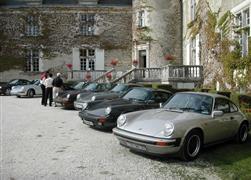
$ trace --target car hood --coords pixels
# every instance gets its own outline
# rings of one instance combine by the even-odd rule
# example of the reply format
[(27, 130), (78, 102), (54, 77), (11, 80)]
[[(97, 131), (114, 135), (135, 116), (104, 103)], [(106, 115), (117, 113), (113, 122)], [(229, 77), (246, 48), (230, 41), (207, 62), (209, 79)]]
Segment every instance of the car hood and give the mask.
[(155, 109), (153, 110), (145, 111), (137, 116), (131, 119), (129, 117), (126, 123), (121, 129), (139, 134), (158, 137), (163, 137), (163, 132), (165, 128), (165, 124), (169, 122), (173, 123), (175, 125), (174, 126), (185, 121), (189, 121), (189, 119), (196, 119), (202, 116), (201, 114), (191, 112), (173, 111), (169, 111), (162, 109)]
[(59, 97), (66, 97), (68, 94), (76, 96), (76, 95), (80, 93), (89, 92), (83, 89), (81, 90), (70, 90), (64, 91), (60, 93), (59, 92)]
[(137, 104), (137, 102), (135, 102), (127, 100), (120, 98), (112, 100), (106, 100), (91, 107), (89, 110), (92, 110), (101, 108), (105, 108), (110, 106), (111, 107), (118, 106), (122, 106), (129, 105), (135, 103)]
[(87, 96), (86, 94), (81, 94), (79, 99), (77, 100), (81, 102), (86, 102), (87, 100), (87, 102), (91, 101), (92, 97), (95, 96), (95, 100), (99, 100), (110, 99), (118, 98), (119, 96), (119, 94), (112, 92), (101, 92), (97, 93), (91, 93), (91, 94)]

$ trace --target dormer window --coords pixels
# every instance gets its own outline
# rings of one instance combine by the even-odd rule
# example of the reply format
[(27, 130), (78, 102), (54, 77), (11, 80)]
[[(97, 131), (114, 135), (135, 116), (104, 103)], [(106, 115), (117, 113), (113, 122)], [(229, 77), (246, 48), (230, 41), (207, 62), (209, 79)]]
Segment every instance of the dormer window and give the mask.
[(94, 35), (94, 32), (95, 28), (94, 30), (95, 20), (95, 14), (81, 14), (80, 17), (80, 34), (86, 36), (90, 36)]
[(39, 34), (39, 24), (38, 17), (34, 16), (28, 16), (27, 19), (26, 27), (25, 28), (25, 32), (27, 36), (38, 36)]

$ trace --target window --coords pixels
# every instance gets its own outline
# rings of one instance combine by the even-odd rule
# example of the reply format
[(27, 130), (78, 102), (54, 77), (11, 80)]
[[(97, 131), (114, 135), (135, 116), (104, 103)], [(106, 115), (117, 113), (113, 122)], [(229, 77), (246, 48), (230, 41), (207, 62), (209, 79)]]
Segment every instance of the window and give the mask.
[(27, 22), (25, 32), (27, 36), (38, 36), (39, 34), (39, 28), (38, 17), (32, 16), (28, 16), (27, 18)]
[(248, 9), (244, 11), (244, 18), (245, 16), (244, 26), (249, 26), (250, 22), (250, 14), (249, 9)]
[(191, 21), (195, 20), (196, 16), (196, 0), (190, 0), (191, 5), (190, 3), (191, 13)]
[(230, 102), (230, 112), (237, 112), (238, 110), (237, 106), (234, 104)]
[(25, 71), (32, 72), (39, 72), (39, 51), (37, 50), (27, 50), (26, 55), (26, 66)]
[(90, 36), (94, 35), (94, 30), (95, 30), (94, 26), (95, 22), (95, 14), (81, 14), (80, 19), (80, 34), (86, 36)]
[(240, 27), (242, 27), (242, 14), (240, 13), (236, 15), (236, 25)]
[(93, 49), (81, 49), (80, 52), (80, 69), (83, 70), (95, 70), (95, 50)]
[(230, 108), (228, 100), (219, 98), (218, 97), (215, 101), (215, 103), (214, 110), (223, 111), (225, 113), (229, 113), (230, 112)]
[(191, 39), (190, 46), (190, 65), (195, 65), (196, 63), (196, 38), (192, 38), (194, 39)]
[(143, 10), (141, 11), (139, 11), (138, 14), (138, 27), (145, 27), (145, 11)]

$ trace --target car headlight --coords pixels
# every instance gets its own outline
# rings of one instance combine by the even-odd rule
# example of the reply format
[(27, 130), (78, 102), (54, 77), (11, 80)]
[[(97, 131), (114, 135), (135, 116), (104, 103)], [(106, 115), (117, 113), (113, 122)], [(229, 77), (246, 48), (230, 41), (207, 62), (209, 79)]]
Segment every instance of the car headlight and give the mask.
[(67, 94), (67, 99), (69, 99), (70, 98), (70, 94)]
[(171, 123), (166, 123), (165, 126), (164, 132), (164, 136), (169, 136), (173, 133), (174, 129), (174, 125)]
[(60, 96), (59, 95), (59, 93), (56, 93), (56, 97)]
[(126, 115), (120, 115), (117, 120), (117, 127), (122, 127), (126, 122)]
[(80, 94), (78, 94), (76, 98), (79, 99), (80, 99)]
[(87, 103), (83, 103), (82, 106), (82, 110), (85, 110), (87, 108), (88, 104)]
[(0, 86), (0, 89), (2, 89), (2, 86)]
[(112, 107), (107, 107), (105, 110), (105, 114), (108, 115), (110, 114), (112, 109), (110, 108)]
[(92, 96), (91, 101), (95, 101), (96, 97), (97, 96)]

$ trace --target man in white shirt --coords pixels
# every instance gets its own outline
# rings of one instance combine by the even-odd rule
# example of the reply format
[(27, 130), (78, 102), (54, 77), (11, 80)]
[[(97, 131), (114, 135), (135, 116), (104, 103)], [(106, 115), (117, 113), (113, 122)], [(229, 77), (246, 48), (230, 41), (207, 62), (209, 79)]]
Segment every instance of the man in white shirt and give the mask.
[(50, 72), (49, 76), (45, 81), (45, 89), (46, 87), (45, 94), (45, 101), (44, 106), (47, 106), (48, 97), (49, 99), (49, 106), (52, 106), (52, 100), (53, 102), (52, 93), (53, 86), (52, 84), (53, 80), (52, 75)]

